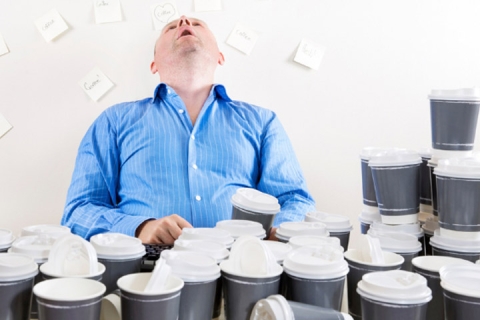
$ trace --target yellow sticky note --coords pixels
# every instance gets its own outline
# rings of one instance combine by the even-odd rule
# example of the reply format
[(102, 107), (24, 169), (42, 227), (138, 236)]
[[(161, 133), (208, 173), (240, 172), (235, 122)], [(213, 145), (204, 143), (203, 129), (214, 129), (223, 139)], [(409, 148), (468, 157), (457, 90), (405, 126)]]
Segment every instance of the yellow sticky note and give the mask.
[(52, 9), (52, 10), (34, 22), (37, 28), (40, 32), (46, 41), (49, 42), (54, 39), (67, 30), (68, 30), (68, 26), (59, 13), (56, 9)]
[(93, 101), (96, 101), (102, 97), (105, 93), (111, 89), (114, 85), (106, 75), (98, 68), (95, 68), (85, 76), (79, 83), (82, 88)]

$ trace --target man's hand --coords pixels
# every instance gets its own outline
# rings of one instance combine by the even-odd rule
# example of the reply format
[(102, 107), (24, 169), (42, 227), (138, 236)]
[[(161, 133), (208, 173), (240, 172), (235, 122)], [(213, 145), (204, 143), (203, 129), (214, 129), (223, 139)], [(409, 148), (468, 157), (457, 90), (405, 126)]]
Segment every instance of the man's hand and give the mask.
[(175, 214), (162, 218), (154, 220), (148, 220), (144, 222), (138, 227), (136, 231), (136, 235), (143, 243), (148, 244), (171, 244), (181, 235), (183, 227), (184, 228), (192, 227), (192, 225), (184, 219), (176, 214)]
[(276, 232), (277, 228), (273, 227), (272, 226), (270, 233), (270, 234), (267, 239), (269, 240), (278, 241), (278, 238), (276, 236)]

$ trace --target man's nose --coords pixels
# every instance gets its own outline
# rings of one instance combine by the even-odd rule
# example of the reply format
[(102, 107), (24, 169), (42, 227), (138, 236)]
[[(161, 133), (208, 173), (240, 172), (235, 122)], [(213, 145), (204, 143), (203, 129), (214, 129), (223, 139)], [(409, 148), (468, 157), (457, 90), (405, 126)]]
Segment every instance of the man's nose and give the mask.
[(185, 24), (186, 25), (187, 25), (191, 26), (191, 22), (189, 20), (186, 16), (181, 16), (178, 22), (178, 27), (179, 27)]

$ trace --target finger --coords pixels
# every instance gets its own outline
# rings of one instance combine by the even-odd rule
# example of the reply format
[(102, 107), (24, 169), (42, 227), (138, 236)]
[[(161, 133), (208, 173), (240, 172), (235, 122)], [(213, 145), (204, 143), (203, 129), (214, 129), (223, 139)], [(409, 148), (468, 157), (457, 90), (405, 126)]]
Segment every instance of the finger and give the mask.
[(187, 228), (193, 228), (193, 226), (186, 220), (180, 216), (175, 214), (170, 217), (176, 222), (176, 223), (180, 229)]

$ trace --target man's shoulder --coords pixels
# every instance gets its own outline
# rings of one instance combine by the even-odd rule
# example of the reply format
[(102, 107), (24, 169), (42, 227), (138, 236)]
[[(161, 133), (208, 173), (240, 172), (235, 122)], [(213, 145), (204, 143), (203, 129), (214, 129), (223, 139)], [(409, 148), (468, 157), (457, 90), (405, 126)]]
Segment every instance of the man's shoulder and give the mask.
[(258, 105), (239, 100), (231, 100), (228, 104), (232, 111), (242, 117), (247, 119), (258, 118), (259, 120), (268, 121), (275, 117), (276, 117), (275, 113), (271, 110), (267, 108), (259, 106)]

